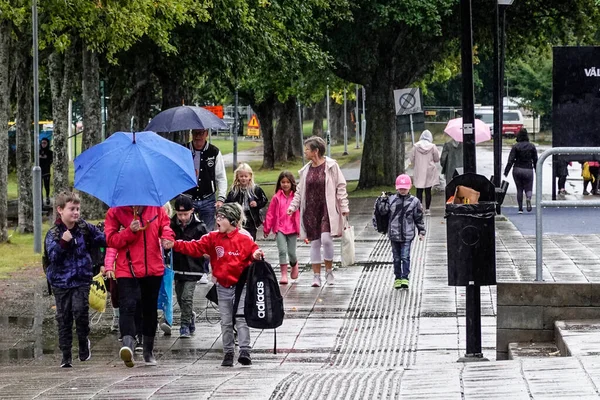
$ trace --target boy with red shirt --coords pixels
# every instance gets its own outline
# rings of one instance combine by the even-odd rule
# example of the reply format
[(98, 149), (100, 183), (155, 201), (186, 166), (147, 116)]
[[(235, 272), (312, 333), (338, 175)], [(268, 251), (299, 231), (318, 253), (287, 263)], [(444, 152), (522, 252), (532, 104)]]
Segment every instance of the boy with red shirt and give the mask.
[[(259, 260), (264, 254), (250, 236), (239, 231), (238, 227), (243, 225), (244, 212), (238, 203), (226, 203), (218, 209), (216, 217), (217, 230), (209, 233), (198, 240), (168, 242), (164, 245), (166, 249), (172, 248), (177, 252), (193, 257), (201, 257), (208, 253), (213, 269), (213, 276), (216, 280), (219, 309), (221, 316), (221, 324), (224, 355), (222, 366), (233, 367), (235, 345), (233, 329), (233, 315), (243, 315), (244, 311), (245, 287), (242, 291), (239, 302), (238, 310), (233, 310), (236, 285), (244, 269), (250, 265), (253, 260)], [(236, 322), (240, 351), (238, 362), (243, 365), (251, 365), (250, 350), (250, 338), (249, 329), (244, 318), (237, 318)]]

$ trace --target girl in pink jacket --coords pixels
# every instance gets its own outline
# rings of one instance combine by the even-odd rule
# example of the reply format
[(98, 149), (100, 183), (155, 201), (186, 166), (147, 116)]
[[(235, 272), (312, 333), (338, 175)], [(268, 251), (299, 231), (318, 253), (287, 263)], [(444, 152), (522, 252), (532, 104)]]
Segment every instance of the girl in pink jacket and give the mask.
[(274, 195), (269, 206), (263, 226), (265, 239), (271, 231), (276, 235), (276, 240), (278, 249), (281, 272), (280, 284), (287, 284), (288, 280), (287, 273), (289, 264), (291, 267), (291, 279), (298, 279), (298, 263), (296, 253), (296, 241), (300, 231), (300, 218), (298, 209), (289, 216), (287, 211), (293, 199), (296, 188), (296, 183), (294, 177), (290, 171), (282, 171), (278, 178)]

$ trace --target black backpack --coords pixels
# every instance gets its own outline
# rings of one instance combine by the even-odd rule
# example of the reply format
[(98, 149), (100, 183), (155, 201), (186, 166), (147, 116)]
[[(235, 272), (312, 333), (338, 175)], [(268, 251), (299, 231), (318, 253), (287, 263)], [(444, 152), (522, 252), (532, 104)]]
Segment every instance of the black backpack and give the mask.
[[(277, 278), (270, 264), (263, 260), (258, 261), (254, 261), (249, 267), (244, 270), (236, 289), (236, 298), (233, 310), (237, 310), (242, 289), (246, 282), (246, 292), (244, 308), (244, 316), (248, 326), (257, 329), (275, 329), (282, 325), (285, 313), (284, 312), (283, 298), (281, 294)], [(275, 331), (274, 342), (274, 352), (276, 355), (276, 333)]]
[[(389, 196), (393, 194), (390, 192), (383, 192), (376, 200), (374, 206), (373, 226), (378, 232), (383, 234), (387, 234), (389, 226)], [(384, 214), (380, 213), (382, 208), (388, 209), (388, 213)]]

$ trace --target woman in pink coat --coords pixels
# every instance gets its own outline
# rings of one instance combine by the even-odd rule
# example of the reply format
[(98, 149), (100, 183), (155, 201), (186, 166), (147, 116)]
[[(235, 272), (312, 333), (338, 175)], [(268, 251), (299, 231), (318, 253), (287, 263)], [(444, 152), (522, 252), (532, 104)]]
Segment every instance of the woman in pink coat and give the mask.
[(439, 175), (436, 163), (440, 162), (440, 155), (436, 145), (433, 142), (433, 136), (429, 130), (424, 130), (421, 135), (419, 141), (414, 146), (410, 154), (410, 161), (414, 168), (413, 177), (413, 184), (416, 188), (416, 196), (422, 204), (423, 198), (423, 192), (425, 192), (425, 215), (430, 215), (431, 195), (431, 190), (433, 186), (439, 184)]
[[(333, 268), (333, 242), (332, 237), (340, 237), (342, 234), (344, 219), (349, 213), (349, 204), (346, 189), (346, 181), (339, 166), (335, 160), (325, 156), (326, 143), (322, 138), (314, 136), (304, 141), (304, 154), (309, 161), (299, 172), (300, 178), (297, 190), (288, 209), (288, 215), (300, 208), (301, 214), (301, 238), (305, 238), (311, 242), (311, 260), (314, 276), (312, 287), (321, 287), (321, 264), (325, 263), (327, 283), (331, 285), (334, 281)], [(324, 252), (321, 256), (321, 247)]]

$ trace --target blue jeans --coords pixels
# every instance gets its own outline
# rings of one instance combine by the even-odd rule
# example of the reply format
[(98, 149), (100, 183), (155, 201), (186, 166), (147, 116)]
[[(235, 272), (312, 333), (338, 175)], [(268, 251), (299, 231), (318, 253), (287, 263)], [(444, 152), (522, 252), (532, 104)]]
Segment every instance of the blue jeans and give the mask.
[(393, 256), (393, 261), (395, 277), (397, 279), (408, 279), (410, 272), (410, 253), (412, 241), (404, 242), (391, 241), (391, 244)]
[(202, 200), (194, 200), (194, 210), (205, 224), (209, 232), (215, 230), (215, 224), (216, 208), (215, 210), (216, 198), (214, 194)]
[[(216, 202), (216, 198), (215, 194), (207, 198), (202, 200), (194, 200), (194, 211), (205, 224), (207, 228), (208, 232), (212, 232), (215, 228), (216, 216), (216, 210), (215, 206)], [(204, 264), (204, 271), (202, 272), (209, 273), (209, 261), (205, 259)]]

